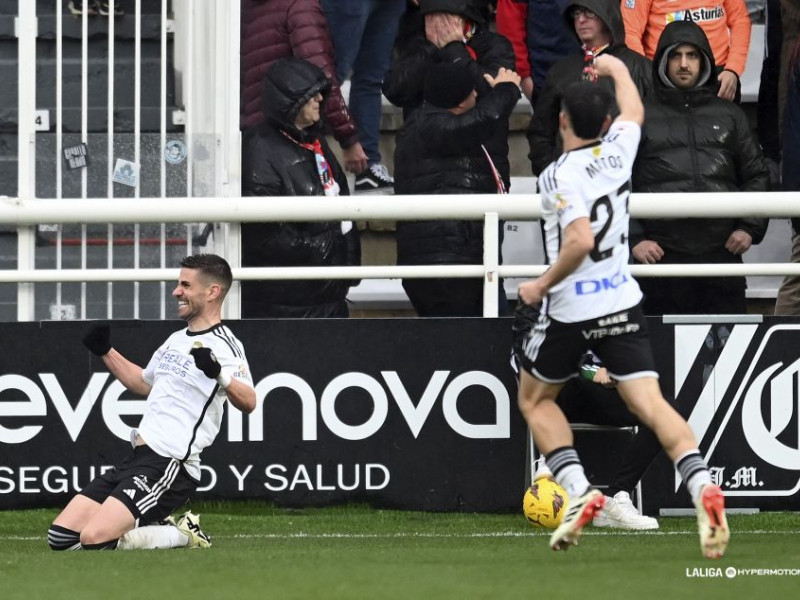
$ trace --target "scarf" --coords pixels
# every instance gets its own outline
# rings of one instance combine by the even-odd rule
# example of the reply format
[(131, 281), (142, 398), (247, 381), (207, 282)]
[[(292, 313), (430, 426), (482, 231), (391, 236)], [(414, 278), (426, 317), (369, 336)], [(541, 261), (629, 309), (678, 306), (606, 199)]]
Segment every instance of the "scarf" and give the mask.
[[(324, 155), (320, 141), (316, 139), (311, 143), (300, 142), (281, 129), (281, 133), (290, 140), (299, 146), (314, 153), (317, 172), (319, 178), (322, 185), (325, 196), (338, 196), (340, 193), (340, 187), (334, 178), (331, 167)], [(343, 235), (347, 234), (352, 228), (352, 221), (341, 221), (341, 230)]]

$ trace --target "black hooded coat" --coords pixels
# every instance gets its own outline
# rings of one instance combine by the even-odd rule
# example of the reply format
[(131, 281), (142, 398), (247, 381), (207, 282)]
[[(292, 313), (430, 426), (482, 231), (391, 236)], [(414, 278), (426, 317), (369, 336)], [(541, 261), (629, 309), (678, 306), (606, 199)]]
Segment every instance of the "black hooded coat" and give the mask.
[[(558, 116), (561, 109), (561, 101), (564, 91), (570, 84), (581, 80), (585, 63), (583, 52), (579, 49), (575, 53), (556, 62), (548, 72), (544, 88), (540, 92), (527, 132), (530, 151), (529, 157), (534, 175), (538, 176), (544, 168), (559, 157), (562, 152), (561, 140), (558, 131)], [(611, 42), (600, 54), (606, 53), (614, 56), (626, 64), (642, 98), (646, 98), (652, 88), (651, 73), (651, 64), (649, 60), (625, 46), (625, 33), (619, 2), (606, 0), (580, 0), (565, 3), (564, 8), (565, 25), (576, 37), (574, 21), (570, 14), (570, 9), (574, 6), (582, 6), (595, 13), (611, 33)], [(608, 77), (599, 78), (598, 84), (606, 86), (613, 96), (613, 82)], [(618, 110), (615, 105), (612, 119), (618, 115)]]
[[(423, 84), (428, 67), (438, 63), (465, 63), (473, 75), (475, 86), (479, 99), (492, 89), (482, 75), (496, 76), (501, 67), (514, 70), (515, 66), (514, 50), (507, 38), (489, 30), (484, 23), (483, 9), (486, 3), (479, 0), (422, 0), (419, 10), (411, 7), (401, 23), (392, 61), (383, 83), (383, 93), (392, 104), (402, 108), (406, 120), (423, 104)], [(442, 12), (460, 15), (475, 26), (474, 33), (466, 44), (459, 41), (450, 43), (439, 49), (426, 38), (424, 27), (424, 14)], [(508, 122), (495, 128), (495, 132), (485, 145), (507, 188), (510, 186), (510, 165), (508, 157)]]
[[(243, 140), (242, 159), (242, 196), (323, 196), (324, 188), (317, 169), (315, 152), (302, 146), (318, 140), (342, 195), (350, 194), (345, 174), (327, 143), (320, 123), (303, 130), (296, 129), (295, 120), (305, 104), (318, 93), (326, 94), (331, 84), (319, 68), (302, 59), (285, 58), (272, 65), (264, 78), (262, 95), (266, 120), (261, 126), (248, 130)], [(316, 221), (312, 222), (286, 222), (246, 223), (242, 225), (242, 266), (343, 266), (360, 264), (360, 246), (357, 230), (353, 228), (345, 235), (340, 221)], [(352, 281), (344, 280), (296, 280), (292, 281), (248, 281), (242, 283), (242, 316), (246, 318), (259, 317), (346, 317), (348, 313), (345, 299)]]
[[(645, 101), (645, 119), (640, 146), (633, 172), (633, 192), (688, 192), (767, 191), (769, 183), (769, 175), (760, 149), (751, 133), (749, 123), (743, 110), (733, 102), (717, 97), (716, 65), (706, 36), (699, 26), (689, 21), (676, 21), (666, 27), (659, 41), (653, 63), (654, 94)], [(644, 239), (656, 241), (664, 250), (699, 256), (724, 252), (726, 241), (733, 231), (742, 230), (750, 235), (755, 245), (762, 240), (767, 230), (768, 218), (655, 219), (632, 221), (631, 247)], [(699, 49), (704, 57), (704, 65), (698, 85), (688, 90), (677, 89), (667, 77), (667, 64), (669, 53), (680, 44), (691, 44)], [(758, 195), (753, 195), (753, 201), (758, 202)]]

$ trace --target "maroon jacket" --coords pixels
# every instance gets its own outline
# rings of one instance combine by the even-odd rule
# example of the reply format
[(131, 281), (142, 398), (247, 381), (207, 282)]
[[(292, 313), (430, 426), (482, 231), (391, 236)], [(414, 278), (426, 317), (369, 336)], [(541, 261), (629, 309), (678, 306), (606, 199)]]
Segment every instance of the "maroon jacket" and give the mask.
[(334, 137), (343, 148), (348, 148), (357, 142), (357, 129), (347, 107), (334, 73), (334, 50), (326, 19), (318, 0), (242, 0), (241, 27), (241, 126), (243, 130), (259, 124), (264, 120), (261, 98), (263, 77), (268, 67), (279, 58), (293, 56), (305, 59), (319, 67), (333, 83), (325, 104), (325, 118)]

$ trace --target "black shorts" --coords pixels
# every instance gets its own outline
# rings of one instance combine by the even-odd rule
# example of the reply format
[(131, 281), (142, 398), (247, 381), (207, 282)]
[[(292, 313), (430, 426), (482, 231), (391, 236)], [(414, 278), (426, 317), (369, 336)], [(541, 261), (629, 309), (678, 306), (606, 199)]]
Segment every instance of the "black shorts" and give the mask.
[(177, 508), (185, 504), (198, 485), (197, 481), (190, 477), (179, 460), (160, 456), (147, 446), (138, 446), (122, 463), (91, 481), (80, 493), (101, 504), (109, 497), (114, 497), (126, 505), (136, 520), (138, 526), (163, 520)]
[(562, 383), (579, 373), (580, 359), (587, 350), (591, 350), (597, 355), (613, 378), (622, 381), (647, 376), (658, 377), (651, 347), (647, 333), (646, 319), (639, 304), (623, 311), (576, 323), (562, 323), (540, 313), (538, 308), (522, 304), (516, 309), (514, 320), (514, 345), (515, 357), (524, 370), (536, 378), (548, 383)]

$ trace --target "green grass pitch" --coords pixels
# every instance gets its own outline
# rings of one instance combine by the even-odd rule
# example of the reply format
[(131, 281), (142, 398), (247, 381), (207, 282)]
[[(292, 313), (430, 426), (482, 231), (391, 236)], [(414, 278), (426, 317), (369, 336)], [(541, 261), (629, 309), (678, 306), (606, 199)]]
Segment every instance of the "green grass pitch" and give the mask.
[[(764, 599), (797, 597), (800, 581), (800, 513), (769, 513), (729, 516), (732, 538), (726, 557), (716, 562), (701, 557), (694, 519), (678, 517), (660, 519), (660, 531), (638, 533), (587, 527), (579, 545), (566, 552), (552, 552), (547, 543), (549, 532), (532, 528), (521, 515), (430, 513), (380, 510), (359, 506), (293, 510), (257, 503), (195, 503), (191, 509), (201, 515), (202, 528), (213, 537), (212, 549), (114, 552), (52, 552), (46, 544), (46, 531), (57, 510), (0, 511), (0, 599), (9, 600), (120, 598), (249, 599), (385, 599), (622, 598)], [(757, 569), (784, 570), (773, 575)]]

